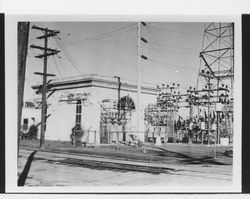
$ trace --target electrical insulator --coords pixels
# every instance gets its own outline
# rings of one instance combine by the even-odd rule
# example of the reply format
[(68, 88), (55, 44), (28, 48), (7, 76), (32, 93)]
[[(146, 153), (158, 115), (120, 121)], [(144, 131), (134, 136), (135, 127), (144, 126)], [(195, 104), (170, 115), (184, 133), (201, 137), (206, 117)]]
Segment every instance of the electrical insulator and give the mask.
[(141, 54), (141, 58), (147, 60), (148, 58), (146, 56), (142, 55)]
[(148, 42), (145, 38), (141, 37), (141, 40), (146, 43)]
[(113, 109), (117, 109), (117, 102), (113, 102)]

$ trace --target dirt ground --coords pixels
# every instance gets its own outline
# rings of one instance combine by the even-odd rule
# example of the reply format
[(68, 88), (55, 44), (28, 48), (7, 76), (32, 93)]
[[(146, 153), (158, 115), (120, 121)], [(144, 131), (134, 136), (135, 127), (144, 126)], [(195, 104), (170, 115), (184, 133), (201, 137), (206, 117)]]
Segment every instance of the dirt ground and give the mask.
[[(232, 181), (232, 157), (225, 156), (224, 151), (233, 147), (217, 147), (216, 159), (213, 158), (214, 154), (214, 146), (179, 144), (167, 144), (160, 147), (149, 146), (145, 147), (147, 152), (143, 152), (141, 148), (124, 146), (120, 146), (118, 151), (116, 145), (110, 145), (100, 146), (96, 148), (85, 148), (81, 147), (75, 148), (69, 143), (65, 142), (58, 142), (46, 141), (46, 147), (47, 153), (38, 151), (35, 155), (33, 160), (24, 186), (82, 186), (89, 185), (112, 186), (155, 185), (173, 185), (206, 186), (231, 185)], [(66, 159), (68, 156), (72, 158), (72, 154), (76, 154), (73, 157), (77, 159), (81, 159), (86, 162), (86, 159), (95, 158), (99, 161), (104, 161), (109, 160), (117, 162), (122, 161), (127, 161), (128, 163), (149, 164), (153, 164), (162, 165), (174, 169), (179, 171), (170, 171), (166, 173), (155, 174), (151, 173), (121, 170), (115, 170), (104, 168), (88, 168), (82, 165), (63, 164), (52, 160), (59, 159)], [(18, 160), (18, 176), (22, 172), (30, 154), (39, 147), (39, 141), (29, 141), (25, 140), (21, 142), (21, 147)], [(62, 155), (51, 154), (50, 152), (60, 152)]]
[[(232, 146), (219, 146), (215, 147), (214, 145), (187, 144), (179, 143), (168, 143), (157, 147), (152, 144), (146, 144), (143, 148), (134, 146), (130, 146), (119, 144), (119, 146), (115, 145), (99, 145), (94, 148), (92, 147), (73, 147), (70, 142), (50, 141), (46, 141), (45, 150), (51, 151), (64, 152), (69, 152), (82, 154), (89, 155), (109, 157), (121, 159), (129, 159), (139, 161), (151, 161), (162, 162), (180, 158), (179, 159), (178, 164), (211, 164), (228, 165), (232, 165), (233, 161), (233, 158), (225, 155), (225, 151), (232, 149)], [(39, 140), (20, 140), (20, 147), (27, 147), (35, 149), (39, 149)]]

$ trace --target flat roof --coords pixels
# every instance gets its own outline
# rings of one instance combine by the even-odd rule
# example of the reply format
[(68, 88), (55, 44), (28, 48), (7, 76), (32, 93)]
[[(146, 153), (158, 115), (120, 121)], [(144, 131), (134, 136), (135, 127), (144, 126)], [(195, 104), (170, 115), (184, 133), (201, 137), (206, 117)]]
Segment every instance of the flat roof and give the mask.
[[(109, 77), (96, 74), (86, 74), (88, 75), (77, 76), (59, 79), (55, 79), (50, 82), (48, 86), (48, 90), (52, 91), (55, 90), (66, 90), (78, 88), (94, 87), (110, 89), (117, 90), (118, 88), (118, 82), (116, 78)], [(121, 91), (137, 92), (137, 81), (132, 82), (134, 81), (123, 80), (121, 77)], [(155, 85), (142, 82), (141, 87), (141, 93), (153, 95), (157, 95), (160, 91)], [(33, 86), (31, 87), (35, 90), (41, 88), (41, 83)]]

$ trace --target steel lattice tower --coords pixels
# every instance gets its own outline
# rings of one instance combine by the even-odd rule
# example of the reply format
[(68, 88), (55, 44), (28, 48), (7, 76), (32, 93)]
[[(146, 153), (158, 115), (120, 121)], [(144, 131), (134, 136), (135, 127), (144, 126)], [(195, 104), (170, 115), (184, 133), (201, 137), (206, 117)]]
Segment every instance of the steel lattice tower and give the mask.
[[(210, 132), (210, 114), (215, 111), (219, 111), (219, 104), (223, 104), (223, 108), (220, 111), (224, 120), (224, 128), (227, 134), (233, 135), (233, 95), (234, 73), (234, 23), (210, 23), (205, 25), (204, 30), (202, 51), (200, 53), (200, 66), (196, 89), (198, 89), (207, 91), (207, 95), (203, 95), (205, 100), (205, 106), (208, 113), (208, 132)], [(218, 128), (218, 124), (217, 125), (217, 136), (219, 136)], [(197, 112), (200, 112), (200, 107), (198, 106)], [(217, 124), (218, 123), (218, 115), (217, 117)]]
[(203, 88), (207, 83), (204, 78), (201, 74), (201, 72), (207, 73), (208, 71), (212, 77), (210, 82), (211, 86), (211, 89), (215, 89), (222, 86), (227, 86), (229, 91), (230, 101), (233, 102), (233, 93), (234, 71), (234, 23), (210, 23), (205, 25), (204, 33), (203, 38), (203, 45), (202, 50), (200, 53), (201, 63), (197, 83), (197, 88)]

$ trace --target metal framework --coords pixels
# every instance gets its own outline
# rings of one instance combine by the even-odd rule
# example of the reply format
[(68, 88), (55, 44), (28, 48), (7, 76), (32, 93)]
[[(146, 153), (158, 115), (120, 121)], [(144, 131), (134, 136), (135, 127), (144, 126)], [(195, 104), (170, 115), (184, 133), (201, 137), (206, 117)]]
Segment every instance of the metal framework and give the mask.
[(231, 98), (233, 98), (233, 92), (234, 70), (234, 23), (209, 23), (211, 24), (206, 24), (204, 32), (203, 48), (200, 54), (202, 64), (199, 72), (197, 84), (197, 88), (203, 87), (208, 83), (204, 80), (204, 76), (201, 75), (201, 71), (205, 72), (209, 71), (211, 75), (210, 84), (211, 82), (211, 88), (217, 88), (223, 84), (228, 86)]
[[(233, 120), (233, 95), (234, 73), (234, 23), (210, 23), (205, 25), (204, 33), (203, 38), (203, 45), (202, 50), (200, 53), (201, 63), (196, 88), (198, 89), (207, 90), (207, 94), (206, 96), (208, 104), (207, 108), (208, 116), (210, 111), (222, 112), (226, 115), (225, 120), (225, 129), (227, 133), (233, 134), (233, 130), (232, 126)], [(223, 104), (223, 110), (221, 111), (216, 110), (216, 106), (219, 102)], [(217, 100), (212, 101), (211, 98), (215, 98)], [(210, 128), (208, 128), (208, 132), (210, 132)], [(210, 109), (213, 105), (213, 110)], [(199, 112), (199, 105), (197, 110)], [(217, 120), (217, 125), (219, 123)], [(209, 127), (210, 122), (208, 122)], [(217, 130), (218, 132), (218, 125)]]

